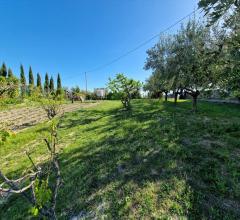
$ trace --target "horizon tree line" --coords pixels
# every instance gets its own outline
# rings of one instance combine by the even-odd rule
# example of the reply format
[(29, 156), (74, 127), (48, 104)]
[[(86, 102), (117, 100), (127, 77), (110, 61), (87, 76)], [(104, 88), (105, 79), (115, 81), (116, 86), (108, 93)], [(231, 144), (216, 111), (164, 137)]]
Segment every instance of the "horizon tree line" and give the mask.
[[(59, 73), (57, 75), (57, 81), (56, 90), (53, 76), (51, 76), (49, 81), (49, 76), (47, 72), (45, 75), (45, 80), (43, 86), (42, 85), (42, 81), (40, 73), (37, 73), (36, 78), (36, 84), (35, 84), (33, 71), (31, 66), (29, 67), (28, 78), (28, 84), (27, 82), (23, 65), (21, 63), (20, 68), (20, 74), (19, 79), (14, 75), (12, 69), (10, 68), (7, 69), (6, 63), (5, 65), (4, 61), (0, 69), (0, 80), (1, 86), (2, 88), (7, 87), (12, 88), (11, 84), (14, 83), (15, 97), (17, 96), (19, 88), (21, 97), (25, 97), (26, 95), (31, 96), (33, 95), (34, 91), (38, 91), (39, 93), (47, 96), (56, 92), (56, 95), (60, 95), (62, 92), (62, 88), (61, 77)], [(3, 94), (7, 94), (7, 89), (6, 91), (4, 90), (5, 91), (0, 92), (0, 98)]]

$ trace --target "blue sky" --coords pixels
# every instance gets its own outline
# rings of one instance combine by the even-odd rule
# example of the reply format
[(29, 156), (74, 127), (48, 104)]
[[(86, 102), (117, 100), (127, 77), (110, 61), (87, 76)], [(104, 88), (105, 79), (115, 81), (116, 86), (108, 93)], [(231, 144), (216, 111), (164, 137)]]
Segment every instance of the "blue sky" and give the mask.
[[(0, 62), (4, 62), (11, 67), (16, 75), (19, 75), (19, 67), (22, 62), (25, 68), (25, 73), (28, 73), (29, 64), (31, 65), (34, 73), (40, 72), (43, 80), (45, 72), (47, 72), (55, 77), (58, 72), (62, 75), (62, 82), (64, 86), (72, 86), (79, 85), (81, 89), (85, 89), (84, 72), (107, 63), (112, 60), (137, 46), (144, 41), (150, 38), (192, 11), (197, 8), (197, 0), (102, 0), (0, 0), (0, 23), (1, 27), (0, 42)], [(146, 50), (156, 43), (157, 38), (145, 46), (115, 63), (105, 68), (95, 72), (87, 73), (88, 83), (88, 88), (92, 89), (96, 87), (105, 87), (109, 77), (113, 77), (117, 73), (124, 73), (128, 76), (138, 80), (143, 81), (150, 75), (150, 71), (145, 71), (143, 68), (146, 57)], [(170, 31), (172, 32), (176, 31), (176, 27)]]

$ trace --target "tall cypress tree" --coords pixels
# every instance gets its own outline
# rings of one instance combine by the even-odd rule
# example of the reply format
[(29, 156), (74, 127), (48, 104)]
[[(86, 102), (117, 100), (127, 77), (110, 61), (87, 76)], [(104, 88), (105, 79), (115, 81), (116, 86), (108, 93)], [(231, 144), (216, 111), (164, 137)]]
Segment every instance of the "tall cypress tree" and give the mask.
[(20, 70), (20, 77), (21, 89), (21, 93), (22, 97), (24, 97), (26, 93), (26, 78), (25, 77), (23, 65), (21, 63)]
[(42, 91), (42, 86), (41, 81), (41, 77), (39, 73), (37, 73), (37, 86), (39, 89), (41, 93)]
[(31, 66), (30, 65), (29, 72), (29, 86), (34, 86), (34, 78)]
[(57, 95), (60, 95), (61, 93), (62, 88), (60, 75), (58, 72), (57, 81)]
[(29, 81), (28, 90), (28, 94), (31, 96), (34, 89), (34, 79), (32, 69), (30, 65), (29, 70)]
[(51, 93), (55, 92), (54, 91), (54, 81), (52, 76), (51, 75), (49, 88)]
[(46, 73), (45, 78), (44, 87), (44, 91), (47, 96), (49, 92), (49, 80), (48, 73)]
[(8, 70), (8, 78), (10, 78), (14, 76), (12, 71), (10, 67)]
[(5, 64), (6, 63), (3, 63), (0, 71), (0, 76), (7, 77), (7, 68)]

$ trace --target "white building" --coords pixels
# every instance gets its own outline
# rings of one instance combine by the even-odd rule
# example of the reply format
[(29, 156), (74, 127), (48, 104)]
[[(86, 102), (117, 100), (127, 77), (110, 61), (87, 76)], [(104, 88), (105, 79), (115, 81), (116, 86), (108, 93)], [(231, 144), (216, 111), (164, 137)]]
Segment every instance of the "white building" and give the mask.
[(97, 97), (101, 98), (105, 98), (107, 93), (107, 90), (104, 88), (95, 88), (94, 90), (94, 94), (95, 93)]

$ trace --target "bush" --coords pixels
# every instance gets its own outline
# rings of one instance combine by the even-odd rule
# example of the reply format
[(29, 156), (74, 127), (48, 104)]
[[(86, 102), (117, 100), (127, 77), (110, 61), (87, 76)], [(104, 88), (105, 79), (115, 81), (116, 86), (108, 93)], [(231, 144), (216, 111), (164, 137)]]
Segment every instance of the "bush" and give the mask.
[(5, 98), (3, 97), (8, 97), (13, 98), (17, 97), (19, 93), (18, 89), (18, 85), (19, 83), (17, 78), (13, 76), (9, 78), (7, 78), (0, 76), (0, 97)]
[(120, 100), (121, 98), (121, 94), (117, 93), (110, 92), (111, 93), (108, 93), (106, 98), (108, 99), (106, 100)]
[(7, 130), (3, 129), (1, 130), (0, 131), (0, 144), (6, 141), (9, 136), (11, 136), (11, 132)]
[(0, 105), (3, 106), (13, 104), (18, 104), (22, 103), (22, 99), (18, 98), (2, 98), (4, 99), (0, 99)]

